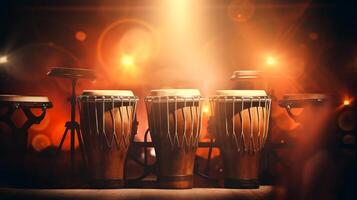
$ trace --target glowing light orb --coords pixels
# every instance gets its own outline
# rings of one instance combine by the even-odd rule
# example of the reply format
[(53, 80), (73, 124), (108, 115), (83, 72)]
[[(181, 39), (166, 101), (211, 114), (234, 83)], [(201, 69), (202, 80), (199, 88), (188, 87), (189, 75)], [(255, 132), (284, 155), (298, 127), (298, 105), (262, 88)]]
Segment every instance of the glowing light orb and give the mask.
[(82, 31), (79, 31), (75, 33), (75, 38), (79, 41), (85, 41), (87, 37), (87, 34), (86, 33)]
[(121, 55), (120, 61), (121, 65), (125, 67), (131, 67), (135, 65), (135, 60), (133, 56), (129, 55), (123, 55), (122, 57)]
[(344, 107), (345, 106), (349, 106), (351, 103), (352, 102), (348, 99), (345, 99), (343, 102)]
[(210, 110), (208, 105), (204, 105), (202, 108), (203, 113), (209, 113)]
[(272, 66), (270, 65), (275, 65), (276, 63), (276, 59), (273, 57), (270, 56), (266, 58), (266, 64)]
[(0, 56), (0, 64), (4, 64), (8, 62), (8, 57), (6, 56)]
[(41, 134), (39, 134), (37, 135), (33, 138), (31, 143), (34, 149), (39, 152), (49, 147), (51, 144), (50, 138), (48, 136)]

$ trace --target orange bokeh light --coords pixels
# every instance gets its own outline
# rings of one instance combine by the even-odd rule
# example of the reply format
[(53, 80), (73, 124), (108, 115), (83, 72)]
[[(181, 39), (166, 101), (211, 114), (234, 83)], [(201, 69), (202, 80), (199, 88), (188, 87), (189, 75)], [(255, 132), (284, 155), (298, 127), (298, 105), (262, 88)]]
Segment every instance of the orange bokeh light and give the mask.
[(51, 147), (51, 141), (49, 137), (43, 134), (38, 134), (35, 136), (34, 137), (31, 142), (32, 146), (35, 150), (39, 152), (49, 147), (50, 145)]
[(351, 103), (352, 102), (348, 99), (345, 99), (343, 102), (344, 107), (345, 106), (349, 106)]
[(75, 38), (79, 41), (85, 41), (87, 37), (87, 34), (85, 32), (81, 31), (77, 31), (75, 34)]

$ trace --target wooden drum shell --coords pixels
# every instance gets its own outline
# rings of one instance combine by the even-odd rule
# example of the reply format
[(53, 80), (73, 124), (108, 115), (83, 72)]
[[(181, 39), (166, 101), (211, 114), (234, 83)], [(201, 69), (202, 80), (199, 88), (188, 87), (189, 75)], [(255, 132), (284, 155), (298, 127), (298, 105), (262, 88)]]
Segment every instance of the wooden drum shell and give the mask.
[(136, 104), (136, 99), (129, 102), (111, 100), (107, 101), (98, 99), (97, 101), (81, 101), (81, 124), (83, 136), (83, 139), (88, 160), (88, 167), (92, 186), (100, 188), (113, 188), (122, 187), (124, 182), (124, 166), (129, 146), (132, 139), (132, 131), (135, 118)]
[(189, 99), (178, 102), (172, 101), (168, 99), (165, 99), (161, 102), (147, 101), (148, 117), (151, 137), (154, 144), (159, 169), (158, 174), (159, 187), (164, 188), (181, 189), (193, 187), (193, 174), (195, 155), (198, 146), (198, 142), (201, 125), (201, 104), (200, 99), (191, 100)]
[(220, 149), (224, 167), (225, 187), (240, 188), (255, 188), (259, 187), (258, 174), (259, 176), (259, 167), (260, 153), (265, 143), (267, 137), (268, 131), (270, 107), (270, 101), (267, 97), (257, 98), (236, 98), (220, 99), (211, 99), (211, 103), (213, 107), (213, 117), (217, 126), (216, 125), (215, 138)]

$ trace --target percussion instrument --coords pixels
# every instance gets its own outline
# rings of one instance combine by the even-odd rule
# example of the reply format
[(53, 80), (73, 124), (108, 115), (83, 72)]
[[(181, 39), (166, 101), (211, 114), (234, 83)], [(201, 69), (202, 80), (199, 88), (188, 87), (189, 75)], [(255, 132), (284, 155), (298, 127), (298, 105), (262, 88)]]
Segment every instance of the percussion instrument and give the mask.
[(268, 134), (271, 100), (264, 90), (217, 90), (215, 96), (210, 98), (210, 102), (213, 118), (216, 124), (216, 141), (221, 151), (224, 167), (224, 183), (225, 187), (234, 188), (259, 188), (258, 176), (259, 172), (259, 161), (260, 153), (265, 143)]
[[(13, 146), (25, 150), (27, 146), (27, 130), (34, 124), (39, 124), (44, 118), (46, 113), (46, 109), (52, 107), (52, 103), (49, 101), (48, 97), (36, 96), (31, 96), (9, 95), (0, 95), (0, 107), (7, 110), (0, 117), (0, 121), (4, 122), (11, 130), (14, 141)], [(21, 109), (26, 117), (26, 121), (19, 128), (13, 120), (13, 114), (17, 109)], [(38, 116), (34, 115), (31, 109), (38, 108), (42, 109), (42, 113)]]
[(111, 188), (122, 187), (124, 183), (123, 179), (124, 175), (124, 166), (127, 154), (128, 148), (133, 137), (133, 126), (136, 119), (136, 111), (138, 98), (134, 95), (132, 91), (126, 90), (85, 90), (79, 98), (80, 104), (81, 127), (83, 134), (83, 138), (85, 149), (88, 159), (88, 166), (90, 174), (91, 183), (93, 187), (104, 188)]
[[(27, 150), (28, 138), (28, 129), (34, 124), (39, 124), (45, 117), (47, 108), (52, 108), (52, 102), (49, 101), (48, 97), (38, 96), (3, 95), (0, 95), (0, 107), (1, 111), (0, 116), (0, 122), (2, 125), (0, 129), (0, 165), (1, 175), (8, 176), (2, 178), (9, 179), (6, 183), (16, 182), (18, 178), (20, 178), (19, 182), (23, 183), (23, 179), (25, 156)], [(25, 120), (19, 120), (15, 113), (19, 110), (23, 113)], [(34, 109), (42, 109), (41, 113), (37, 115), (33, 113)]]
[(77, 136), (78, 140), (79, 147), (83, 161), (85, 162), (85, 156), (82, 136), (80, 132), (80, 128), (79, 124), (76, 120), (76, 106), (77, 102), (76, 89), (76, 85), (79, 79), (86, 79), (93, 80), (96, 78), (95, 71), (91, 69), (77, 68), (53, 67), (47, 74), (48, 76), (71, 80), (71, 89), (72, 91), (70, 99), (71, 105), (71, 119), (65, 123), (65, 129), (61, 140), (57, 150), (56, 157), (58, 157), (63, 145), (68, 132), (70, 132), (70, 145), (71, 171), (73, 175), (75, 168), (75, 136)]
[(195, 153), (198, 146), (202, 115), (202, 98), (198, 89), (162, 89), (160, 90), (152, 90), (150, 96), (145, 97), (149, 124), (150, 133), (155, 149), (158, 167), (158, 181), (161, 188), (183, 189), (193, 187), (193, 172), (195, 157)]

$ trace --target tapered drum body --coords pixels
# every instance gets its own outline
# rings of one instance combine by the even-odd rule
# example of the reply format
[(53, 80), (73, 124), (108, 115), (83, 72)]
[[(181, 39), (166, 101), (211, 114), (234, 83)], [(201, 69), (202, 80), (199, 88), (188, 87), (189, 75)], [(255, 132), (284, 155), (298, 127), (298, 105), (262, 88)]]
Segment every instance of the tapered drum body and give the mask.
[(259, 161), (260, 153), (266, 140), (268, 133), (270, 111), (271, 101), (263, 90), (218, 90), (216, 96), (210, 98), (210, 102), (213, 112), (213, 118), (216, 122), (216, 140), (220, 148), (222, 157), (224, 164), (224, 181), (225, 187), (236, 188), (259, 188), (258, 176), (259, 170)]
[(132, 139), (133, 126), (136, 119), (136, 107), (138, 99), (131, 91), (119, 90), (87, 90), (79, 97), (80, 101), (81, 126), (83, 135), (83, 139), (88, 160), (88, 165), (90, 176), (92, 186), (100, 188), (114, 188), (123, 186), (124, 168), (125, 161), (130, 143)]
[(152, 140), (154, 144), (158, 166), (158, 180), (160, 188), (174, 188), (181, 189), (193, 187), (193, 172), (196, 149), (197, 149), (201, 125), (201, 103), (202, 99), (198, 90), (192, 89), (170, 89), (166, 90), (152, 90), (151, 95), (145, 98), (147, 108), (150, 132)]

